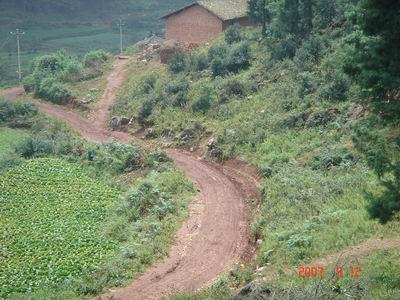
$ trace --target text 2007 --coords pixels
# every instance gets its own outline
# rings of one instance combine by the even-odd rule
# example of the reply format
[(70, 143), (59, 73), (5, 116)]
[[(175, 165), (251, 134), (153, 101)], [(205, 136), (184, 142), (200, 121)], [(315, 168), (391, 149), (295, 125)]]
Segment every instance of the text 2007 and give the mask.
[(313, 278), (314, 278), (318, 277), (323, 278), (325, 269), (323, 268), (325, 267), (317, 266), (305, 266), (303, 267), (299, 267), (299, 271), (298, 273), (300, 277)]

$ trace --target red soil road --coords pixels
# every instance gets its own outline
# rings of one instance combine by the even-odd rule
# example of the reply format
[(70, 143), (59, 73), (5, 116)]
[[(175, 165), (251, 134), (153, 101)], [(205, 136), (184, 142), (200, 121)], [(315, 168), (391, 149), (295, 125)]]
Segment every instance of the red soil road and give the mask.
[[(175, 292), (192, 292), (210, 285), (217, 277), (237, 263), (247, 254), (249, 248), (248, 239), (248, 229), (245, 208), (245, 204), (248, 198), (255, 196), (250, 192), (256, 190), (255, 181), (227, 169), (225, 175), (223, 167), (214, 165), (195, 157), (190, 154), (176, 150), (167, 150), (177, 166), (184, 171), (197, 187), (199, 191), (191, 205), (189, 217), (178, 231), (175, 242), (170, 251), (169, 256), (154, 265), (128, 287), (114, 290), (110, 295), (102, 295), (99, 299), (156, 299)], [(124, 60), (114, 64), (115, 68), (110, 75), (105, 93), (90, 116), (90, 120), (77, 115), (71, 110), (63, 106), (54, 105), (40, 100), (33, 100), (39, 109), (47, 114), (65, 122), (77, 131), (85, 138), (94, 142), (106, 142), (114, 139), (123, 142), (128, 142), (134, 138), (125, 133), (108, 131), (103, 126), (108, 116), (109, 108), (113, 104), (117, 90), (123, 82), (128, 61)], [(5, 92), (8, 98), (17, 98), (21, 89)]]
[(168, 257), (153, 266), (143, 275), (126, 288), (120, 289), (112, 293), (112, 299), (151, 299), (177, 292), (193, 292), (202, 288), (211, 283), (230, 266), (239, 261), (246, 246), (246, 221), (244, 217), (244, 203), (242, 195), (235, 184), (218, 169), (185, 153), (169, 149), (168, 154), (172, 157), (177, 166), (182, 169), (198, 188), (200, 192), (194, 200), (191, 207), (190, 217), (179, 230), (175, 244), (172, 248)]
[(97, 102), (94, 109), (90, 115), (89, 118), (92, 122), (93, 125), (100, 128), (105, 127), (109, 118), (109, 113), (111, 108), (114, 103), (116, 95), (124, 82), (126, 78), (127, 69), (132, 58), (128, 58), (126, 59), (118, 59), (114, 61), (112, 68), (112, 72), (107, 79), (107, 84), (101, 99)]

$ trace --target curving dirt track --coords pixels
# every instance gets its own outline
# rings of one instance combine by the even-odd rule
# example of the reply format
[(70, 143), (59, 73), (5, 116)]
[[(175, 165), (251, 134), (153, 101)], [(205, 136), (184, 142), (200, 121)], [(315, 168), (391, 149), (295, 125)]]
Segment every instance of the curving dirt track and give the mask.
[[(245, 204), (248, 199), (256, 196), (256, 182), (251, 175), (245, 176), (239, 172), (234, 172), (227, 166), (224, 173), (224, 167), (211, 164), (182, 151), (168, 149), (168, 153), (178, 167), (183, 170), (198, 188), (198, 192), (190, 208), (190, 215), (179, 230), (168, 257), (158, 262), (137, 279), (130, 286), (114, 290), (108, 295), (101, 295), (98, 299), (156, 299), (177, 292), (192, 292), (205, 287), (212, 283), (217, 277), (241, 260), (249, 252), (248, 231)], [(64, 121), (77, 131), (85, 138), (94, 142), (106, 142), (114, 139), (123, 142), (129, 142), (135, 138), (124, 133), (105, 130), (104, 124), (107, 119), (109, 110), (114, 101), (116, 93), (124, 80), (129, 60), (121, 60), (115, 64), (103, 96), (99, 101), (88, 119), (79, 116), (70, 109), (38, 100), (33, 100), (41, 111), (59, 120)], [(18, 94), (13, 90), (13, 95)]]
[(193, 292), (210, 283), (230, 266), (239, 261), (246, 246), (246, 221), (244, 217), (244, 205), (241, 194), (233, 182), (219, 170), (202, 161), (176, 150), (167, 151), (178, 167), (185, 171), (198, 188), (200, 192), (194, 200), (191, 208), (190, 217), (180, 229), (177, 235), (176, 243), (172, 248), (169, 256), (152, 267), (131, 285), (125, 288), (114, 291), (112, 299), (152, 299), (175, 292)]

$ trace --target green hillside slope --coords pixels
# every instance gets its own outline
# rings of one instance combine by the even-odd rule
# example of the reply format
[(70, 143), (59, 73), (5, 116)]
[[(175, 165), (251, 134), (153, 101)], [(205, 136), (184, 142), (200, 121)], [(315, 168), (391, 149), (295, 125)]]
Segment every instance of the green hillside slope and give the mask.
[[(357, 134), (374, 131), (367, 105), (362, 102), (364, 90), (348, 75), (352, 59), (354, 43), (361, 34), (354, 22), (359, 11), (355, 1), (332, 1), (332, 7), (323, 6), (324, 1), (315, 1), (312, 31), (306, 25), (309, 17), (297, 1), (275, 1), (268, 11), (273, 17), (268, 24), (268, 30), (263, 38), (258, 28), (239, 32), (237, 28), (232, 28), (208, 48), (204, 48), (192, 53), (178, 53), (172, 58), (167, 67), (149, 68), (142, 75), (133, 72), (113, 111), (115, 115), (135, 115), (141, 127), (152, 127), (150, 138), (158, 138), (164, 143), (189, 148), (208, 144), (208, 158), (215, 160), (238, 158), (255, 164), (263, 177), (261, 184), (262, 196), (259, 210), (255, 211), (252, 233), (253, 241), (259, 245), (256, 264), (232, 271), (214, 287), (194, 299), (228, 299), (232, 294), (232, 287), (237, 288), (256, 278), (267, 276), (262, 272), (256, 276), (253, 268), (265, 266), (268, 274), (283, 274), (286, 269), (309, 264), (312, 260), (360, 243), (364, 240), (397, 237), (398, 216), (385, 226), (372, 218), (370, 198), (380, 197), (386, 188), (375, 168), (383, 162), (395, 169), (398, 153), (398, 128), (379, 132), (381, 138), (387, 137), (386, 145), (367, 144), (367, 157), (360, 151)], [(331, 296), (330, 291), (336, 287), (339, 295), (345, 290), (354, 297), (399, 295), (398, 285), (386, 284), (389, 275), (397, 283), (399, 279), (393, 268), (378, 267), (375, 260), (371, 260), (361, 278), (328, 279), (328, 274), (322, 284), (291, 276), (273, 284), (279, 298), (288, 297), (297, 291), (306, 298), (311, 294), (317, 299)], [(394, 180), (386, 186), (391, 187), (393, 210), (398, 202)], [(393, 171), (386, 180), (398, 175)], [(398, 257), (395, 252), (383, 256)], [(382, 286), (388, 286), (389, 291), (383, 291)]]

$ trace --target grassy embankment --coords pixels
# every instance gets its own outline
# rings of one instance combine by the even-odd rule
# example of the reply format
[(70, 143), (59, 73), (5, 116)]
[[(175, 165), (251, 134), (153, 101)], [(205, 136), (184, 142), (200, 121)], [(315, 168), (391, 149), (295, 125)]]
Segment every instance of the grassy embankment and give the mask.
[[(255, 278), (254, 270), (255, 266), (267, 266), (267, 272), (274, 271), (278, 274), (290, 267), (308, 264), (313, 259), (327, 255), (369, 239), (389, 238), (398, 236), (399, 219), (385, 225), (370, 219), (366, 210), (367, 201), (365, 196), (368, 192), (379, 194), (381, 189), (373, 172), (354, 148), (352, 140), (352, 128), (363, 115), (361, 107), (356, 104), (358, 97), (358, 88), (343, 72), (346, 29), (333, 31), (326, 31), (313, 36), (299, 47), (294, 57), (282, 60), (274, 58), (268, 43), (259, 42), (260, 35), (254, 30), (245, 31), (240, 42), (229, 45), (221, 38), (214, 42), (209, 49), (203, 48), (190, 55), (177, 55), (167, 68), (162, 66), (150, 68), (132, 76), (122, 92), (114, 109), (114, 114), (136, 115), (143, 126), (152, 127), (160, 141), (190, 147), (212, 132), (216, 142), (213, 152), (214, 159), (236, 157), (255, 164), (263, 175), (261, 207), (255, 214), (252, 226), (252, 238), (260, 242), (256, 262), (250, 266), (232, 271), (212, 288), (196, 297), (200, 299), (225, 298), (232, 294), (231, 288), (239, 287)], [(381, 295), (396, 294), (400, 289), (392, 282), (398, 282), (399, 277), (388, 264), (389, 257), (398, 258), (397, 251), (384, 254), (378, 254), (367, 263), (360, 279), (340, 281), (339, 295), (346, 287), (354, 294), (358, 282), (363, 287), (359, 293)], [(274, 285), (286, 287), (288, 282), (301, 288), (316, 286), (312, 281), (299, 281), (292, 277), (286, 277)], [(189, 141), (180, 138), (183, 131), (190, 131), (193, 135)], [(328, 280), (322, 292), (331, 289), (336, 283)], [(386, 258), (380, 266), (377, 262), (379, 255)], [(384, 286), (390, 290), (384, 292)]]

